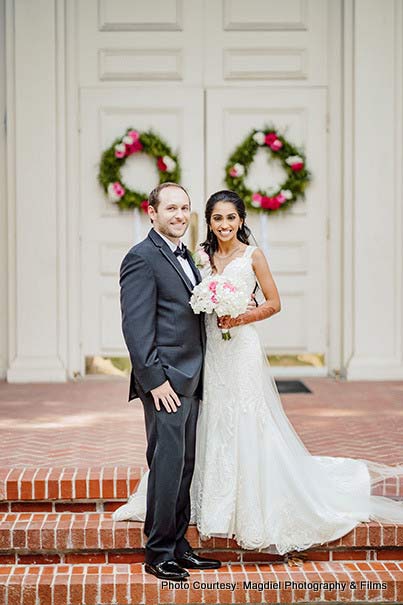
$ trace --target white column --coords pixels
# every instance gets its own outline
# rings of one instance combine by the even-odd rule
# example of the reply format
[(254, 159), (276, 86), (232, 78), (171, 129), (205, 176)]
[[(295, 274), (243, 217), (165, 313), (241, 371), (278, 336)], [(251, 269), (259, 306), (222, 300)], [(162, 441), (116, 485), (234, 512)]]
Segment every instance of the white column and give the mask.
[(6, 378), (11, 382), (48, 381), (66, 381), (66, 311), (65, 264), (64, 174), (63, 93), (60, 89), (60, 75), (64, 70), (62, 47), (60, 20), (64, 17), (60, 0), (7, 0), (7, 32), (11, 38), (8, 57), (9, 121), (8, 142), (8, 183), (9, 229), (14, 237), (9, 237), (9, 304), (10, 308), (9, 351), (10, 363)]
[(351, 50), (352, 63), (349, 100), (347, 104), (344, 135), (345, 153), (344, 219), (345, 235), (344, 299), (345, 303), (345, 360), (346, 374), (349, 379), (403, 379), (402, 328), (402, 77), (402, 3), (398, 0), (355, 0), (354, 4), (346, 2), (347, 27), (352, 26), (353, 42), (345, 51)]

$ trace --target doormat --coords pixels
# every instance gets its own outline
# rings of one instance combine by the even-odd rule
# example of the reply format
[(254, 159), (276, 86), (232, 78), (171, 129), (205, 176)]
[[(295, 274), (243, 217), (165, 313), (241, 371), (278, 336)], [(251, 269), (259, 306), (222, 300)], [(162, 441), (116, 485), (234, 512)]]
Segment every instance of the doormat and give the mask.
[(275, 380), (279, 394), (294, 393), (311, 393), (312, 391), (302, 382), (298, 380)]

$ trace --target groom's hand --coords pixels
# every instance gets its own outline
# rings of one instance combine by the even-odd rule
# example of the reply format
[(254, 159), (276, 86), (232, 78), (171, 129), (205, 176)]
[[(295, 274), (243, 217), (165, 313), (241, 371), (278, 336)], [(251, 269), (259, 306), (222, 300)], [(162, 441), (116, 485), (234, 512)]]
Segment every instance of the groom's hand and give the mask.
[(163, 384), (151, 390), (151, 392), (157, 412), (161, 410), (160, 401), (162, 403), (168, 413), (175, 412), (181, 405), (179, 398), (171, 386), (167, 379)]

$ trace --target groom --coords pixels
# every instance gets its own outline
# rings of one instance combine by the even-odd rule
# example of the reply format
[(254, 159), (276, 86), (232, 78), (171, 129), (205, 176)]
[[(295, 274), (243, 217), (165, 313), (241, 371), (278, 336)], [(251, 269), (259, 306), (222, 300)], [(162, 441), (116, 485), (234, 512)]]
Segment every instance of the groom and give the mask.
[(190, 488), (194, 467), (196, 426), (199, 402), (202, 394), (202, 376), (205, 336), (203, 317), (192, 312), (189, 301), (192, 290), (201, 278), (190, 254), (180, 239), (186, 231), (190, 220), (190, 200), (185, 188), (174, 183), (163, 183), (150, 193), (148, 213), (153, 227), (145, 240), (132, 248), (122, 261), (120, 273), (122, 328), (132, 365), (129, 400), (139, 397), (143, 403), (147, 438), (147, 460), (150, 471), (148, 480), (147, 509), (144, 531), (147, 537), (145, 570), (159, 578), (171, 580), (182, 580), (189, 576), (186, 568), (209, 569), (221, 567), (221, 562), (200, 557), (194, 553), (185, 537), (190, 518)]

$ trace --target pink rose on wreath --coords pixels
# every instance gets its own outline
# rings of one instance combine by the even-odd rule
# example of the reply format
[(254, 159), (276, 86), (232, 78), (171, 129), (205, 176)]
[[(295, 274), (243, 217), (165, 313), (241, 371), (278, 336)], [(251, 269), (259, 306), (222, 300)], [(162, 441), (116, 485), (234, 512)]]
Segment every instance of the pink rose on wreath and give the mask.
[(128, 145), (127, 144), (126, 150), (127, 148), (127, 155), (130, 155), (137, 152), (141, 151), (143, 148), (143, 147), (142, 143), (138, 140), (137, 140), (132, 143)]
[(133, 142), (134, 142), (138, 141), (140, 136), (138, 131), (132, 130), (131, 129), (128, 133), (128, 135), (132, 138)]
[(271, 200), (270, 201), (269, 209), (273, 210), (277, 210), (280, 206), (281, 204), (277, 197), (278, 196), (272, 198), (268, 198)]
[(267, 196), (261, 196), (260, 206), (264, 209), (269, 209), (270, 207), (271, 198)]
[(279, 208), (281, 204), (280, 203), (277, 198), (278, 197), (273, 197), (273, 198), (266, 196), (262, 196), (261, 207), (264, 209), (275, 210)]
[(286, 162), (290, 167), (293, 171), (297, 171), (301, 170), (304, 166), (304, 164), (303, 160), (300, 156), (296, 155), (297, 156), (290, 156), (285, 160)]
[(281, 193), (279, 193), (276, 197), (276, 198), (280, 203), (281, 204), (285, 202), (286, 201), (286, 197)]
[(146, 214), (148, 211), (149, 204), (148, 200), (143, 200), (140, 205), (140, 207)]
[(272, 150), (275, 151), (276, 151), (282, 148), (283, 147), (283, 143), (278, 139), (276, 139), (269, 145)]
[(265, 142), (267, 146), (271, 146), (273, 143), (273, 142), (277, 140), (277, 135), (273, 132), (266, 134), (265, 138)]
[(115, 157), (119, 158), (120, 159), (126, 156), (126, 146), (124, 143), (120, 143), (120, 144), (115, 145)]
[(114, 182), (113, 185), (114, 190), (117, 196), (121, 197), (125, 194), (125, 190), (123, 186), (118, 182)]
[(160, 155), (157, 160), (157, 165), (158, 169), (162, 172), (166, 172), (167, 170), (167, 166), (164, 161), (162, 157)]
[(252, 206), (257, 207), (255, 208), (261, 207), (262, 195), (258, 193), (253, 193), (251, 197), (252, 202)]

